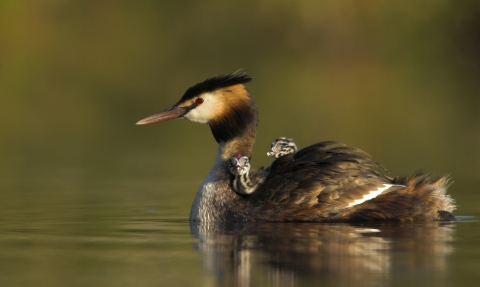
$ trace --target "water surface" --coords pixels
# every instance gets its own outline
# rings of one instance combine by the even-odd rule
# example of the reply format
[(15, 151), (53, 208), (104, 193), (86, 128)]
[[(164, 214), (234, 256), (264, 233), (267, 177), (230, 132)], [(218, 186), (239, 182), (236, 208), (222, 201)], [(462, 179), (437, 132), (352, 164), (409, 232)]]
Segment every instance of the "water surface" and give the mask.
[[(463, 217), (461, 221), (451, 223), (359, 224), (309, 224), (305, 223), (231, 224), (189, 224), (188, 213), (198, 182), (163, 179), (163, 188), (159, 186), (159, 178), (145, 176), (140, 179), (135, 175), (101, 181), (83, 174), (90, 182), (78, 181), (80, 171), (60, 169), (33, 172), (29, 180), (13, 176), (3, 181), (4, 185), (12, 188), (10, 193), (3, 194), (0, 224), (0, 281), (3, 286), (277, 286), (476, 286), (480, 276), (476, 271), (480, 266), (480, 230), (475, 219)], [(472, 207), (467, 213), (472, 216), (478, 216)]]
[(480, 281), (480, 229), (477, 221), (446, 223), (363, 225), (333, 224), (272, 224), (190, 225), (187, 219), (195, 193), (212, 164), (217, 146), (208, 127), (179, 121), (144, 127), (134, 126), (135, 121), (177, 102), (188, 87), (213, 75), (245, 68), (254, 79), (247, 87), (260, 109), (260, 123), (252, 167), (267, 166), (271, 159), (265, 155), (271, 141), (280, 136), (292, 137), (300, 148), (323, 140), (337, 140), (365, 150), (390, 170), (392, 176), (409, 174), (420, 169), (440, 175), (451, 173), (454, 181), (449, 190), (459, 205), (456, 215), (480, 217), (480, 183), (480, 65), (478, 1), (222, 1), (72, 1), (46, 0), (42, 1), (0, 1), (0, 286), (429, 286), (478, 286)]

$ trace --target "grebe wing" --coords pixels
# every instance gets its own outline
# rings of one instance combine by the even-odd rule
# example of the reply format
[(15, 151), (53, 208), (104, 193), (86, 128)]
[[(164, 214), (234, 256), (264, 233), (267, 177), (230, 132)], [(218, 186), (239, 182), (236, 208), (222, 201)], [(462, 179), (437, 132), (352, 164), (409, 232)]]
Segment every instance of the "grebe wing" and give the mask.
[(384, 167), (372, 159), (362, 150), (350, 147), (338, 142), (329, 141), (315, 144), (305, 148), (292, 155), (288, 155), (278, 159), (273, 163), (269, 174), (265, 181), (253, 195), (252, 200), (280, 205), (308, 207), (316, 205), (324, 205), (329, 208), (342, 208), (356, 205), (373, 198), (382, 193), (404, 188), (402, 185), (395, 185), (392, 179), (374, 169), (386, 171)]

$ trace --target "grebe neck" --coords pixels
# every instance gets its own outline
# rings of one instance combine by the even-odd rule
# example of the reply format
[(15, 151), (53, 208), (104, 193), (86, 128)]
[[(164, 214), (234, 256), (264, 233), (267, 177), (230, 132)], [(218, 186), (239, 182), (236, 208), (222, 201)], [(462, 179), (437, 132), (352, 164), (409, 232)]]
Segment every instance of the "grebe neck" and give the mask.
[(250, 156), (255, 139), (254, 133), (250, 133), (250, 135), (243, 138), (236, 138), (226, 142), (220, 142), (216, 157), (210, 172), (204, 180), (197, 193), (191, 208), (190, 217), (190, 221), (200, 221), (204, 222), (213, 221), (227, 221), (226, 216), (231, 208), (235, 203), (244, 199), (231, 188), (231, 178), (232, 176), (228, 170), (228, 159), (238, 152)]

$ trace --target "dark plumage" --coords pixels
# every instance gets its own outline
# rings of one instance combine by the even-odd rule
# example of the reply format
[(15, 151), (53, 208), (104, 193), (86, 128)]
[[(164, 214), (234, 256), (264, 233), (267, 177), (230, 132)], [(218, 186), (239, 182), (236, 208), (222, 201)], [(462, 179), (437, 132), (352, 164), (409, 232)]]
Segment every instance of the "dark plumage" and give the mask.
[(224, 75), (216, 75), (209, 78), (188, 88), (178, 103), (183, 102), (187, 100), (208, 92), (212, 92), (219, 89), (232, 86), (239, 84), (244, 84), (252, 81), (252, 78), (245, 74), (242, 69), (238, 71)]
[(217, 142), (218, 143), (222, 142), (226, 142), (237, 137), (247, 136), (249, 129), (250, 125), (255, 125), (255, 129), (258, 124), (257, 116), (253, 117), (250, 115), (257, 114), (256, 106), (247, 103), (243, 104), (243, 103), (232, 107), (228, 114), (222, 117), (216, 119), (212, 119), (209, 124), (211, 129), (212, 134)]
[[(394, 179), (380, 173), (374, 169), (385, 170), (379, 163), (366, 156), (361, 155), (362, 151), (355, 148), (348, 147), (341, 143), (331, 141), (318, 143), (303, 149), (293, 155), (287, 155), (275, 161), (272, 165), (271, 170), (264, 184), (260, 185), (257, 190), (248, 197), (248, 206), (255, 206), (246, 212), (241, 212), (242, 220), (248, 221), (252, 218), (252, 214), (262, 214), (264, 221), (313, 221), (318, 222), (331, 221), (357, 221), (386, 220), (393, 221), (431, 220), (440, 218), (439, 211), (452, 210), (453, 202), (445, 193), (448, 182), (447, 178), (434, 178), (425, 174), (414, 174), (410, 178)], [(347, 207), (352, 201), (361, 199), (367, 192), (381, 188), (384, 184), (391, 185), (383, 193), (372, 199), (351, 207)]]

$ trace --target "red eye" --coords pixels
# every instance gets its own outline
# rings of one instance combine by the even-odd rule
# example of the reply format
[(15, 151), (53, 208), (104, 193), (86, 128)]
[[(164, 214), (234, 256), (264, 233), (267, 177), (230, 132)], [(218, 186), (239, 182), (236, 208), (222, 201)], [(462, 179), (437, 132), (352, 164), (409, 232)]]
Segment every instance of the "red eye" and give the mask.
[(198, 105), (202, 104), (204, 101), (202, 98), (197, 98), (196, 100), (195, 98), (195, 103)]

